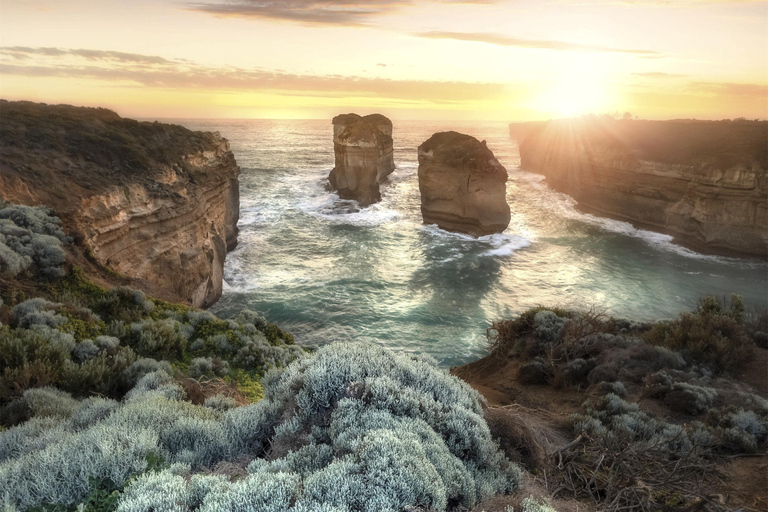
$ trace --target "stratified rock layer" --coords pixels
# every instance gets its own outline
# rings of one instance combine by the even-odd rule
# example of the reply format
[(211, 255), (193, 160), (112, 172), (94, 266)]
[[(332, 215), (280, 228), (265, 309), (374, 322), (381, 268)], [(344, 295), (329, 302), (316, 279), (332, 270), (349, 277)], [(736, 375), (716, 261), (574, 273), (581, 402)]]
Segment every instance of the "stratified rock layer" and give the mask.
[(358, 201), (364, 207), (381, 200), (379, 186), (395, 168), (393, 157), (392, 124), (390, 120), (381, 114), (374, 114), (363, 117), (356, 114), (337, 115), (333, 120), (335, 165), (329, 176), (330, 189), (337, 191), (341, 199), (352, 199)]
[(505, 168), (500, 164), (486, 144), (471, 136), (451, 131), (437, 133), (418, 147), (419, 166), (418, 171), (422, 215), (425, 224), (436, 224), (442, 229), (480, 236), (504, 231), (510, 222), (510, 209), (506, 201), (506, 183), (508, 176)]
[(110, 110), (3, 101), (0, 105), (0, 198), (22, 204), (44, 204), (53, 208), (76, 239), (100, 263), (123, 275), (143, 280), (199, 307), (212, 305), (221, 296), (224, 259), (227, 251), (237, 245), (237, 222), (239, 214), (239, 170), (227, 141), (217, 133), (194, 132), (180, 126), (123, 119)]
[(637, 226), (673, 235), (678, 242), (701, 252), (768, 257), (768, 122), (738, 121), (661, 121), (617, 120), (591, 117), (578, 120), (564, 120), (510, 126), (510, 134), (519, 140), (522, 169), (546, 175), (549, 186), (573, 197), (584, 211), (631, 222)]

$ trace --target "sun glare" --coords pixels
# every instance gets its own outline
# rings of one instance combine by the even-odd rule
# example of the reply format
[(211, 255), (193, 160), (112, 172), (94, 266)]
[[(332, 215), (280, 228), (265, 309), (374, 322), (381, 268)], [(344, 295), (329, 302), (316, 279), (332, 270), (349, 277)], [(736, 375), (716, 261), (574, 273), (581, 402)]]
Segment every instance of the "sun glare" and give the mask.
[(607, 79), (603, 61), (594, 56), (584, 55), (570, 59), (566, 66), (557, 73), (549, 84), (543, 84), (542, 92), (533, 98), (532, 107), (536, 110), (558, 117), (574, 117), (589, 113), (598, 113), (610, 110), (609, 94), (606, 84)]

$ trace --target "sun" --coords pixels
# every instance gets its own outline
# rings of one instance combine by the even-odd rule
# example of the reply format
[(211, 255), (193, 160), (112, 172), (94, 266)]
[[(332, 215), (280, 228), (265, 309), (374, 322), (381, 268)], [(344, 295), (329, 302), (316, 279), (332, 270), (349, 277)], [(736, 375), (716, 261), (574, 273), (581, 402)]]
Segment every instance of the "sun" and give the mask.
[(587, 55), (579, 58), (573, 58), (569, 60), (568, 64), (556, 73), (546, 82), (542, 84), (542, 92), (535, 96), (531, 106), (536, 110), (558, 117), (575, 117), (590, 113), (600, 113), (610, 110), (609, 92), (607, 85), (607, 75), (600, 59)]
[(541, 94), (536, 101), (537, 109), (562, 117), (574, 117), (589, 113), (596, 113), (605, 110), (605, 96), (604, 87), (597, 83), (590, 83), (574, 81), (556, 83)]

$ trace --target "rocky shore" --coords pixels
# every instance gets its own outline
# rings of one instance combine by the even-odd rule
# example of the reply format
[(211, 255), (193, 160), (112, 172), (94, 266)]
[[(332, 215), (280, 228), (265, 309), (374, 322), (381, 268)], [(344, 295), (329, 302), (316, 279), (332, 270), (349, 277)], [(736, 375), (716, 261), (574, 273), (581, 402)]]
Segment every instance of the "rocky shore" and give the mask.
[(639, 227), (670, 234), (680, 243), (701, 252), (742, 256), (768, 257), (768, 122), (739, 120), (731, 121), (648, 121), (588, 117), (579, 119), (510, 125), (510, 135), (519, 141), (522, 169), (546, 175), (549, 186), (573, 197), (583, 211), (631, 222)]
[(180, 126), (123, 119), (110, 110), (3, 101), (0, 137), (0, 199), (19, 204), (50, 206), (59, 215), (75, 239), (95, 261), (124, 276), (143, 280), (196, 307), (208, 307), (221, 296), (224, 260), (227, 252), (236, 246), (239, 209), (239, 170), (227, 141), (217, 133), (194, 132)]

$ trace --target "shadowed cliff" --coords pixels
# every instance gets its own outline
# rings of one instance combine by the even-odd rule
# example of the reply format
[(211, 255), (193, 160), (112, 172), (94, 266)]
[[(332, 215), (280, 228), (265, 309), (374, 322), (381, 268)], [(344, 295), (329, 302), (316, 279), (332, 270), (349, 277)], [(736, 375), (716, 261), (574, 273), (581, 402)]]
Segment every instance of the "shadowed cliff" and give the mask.
[(521, 166), (525, 170), (544, 174), (550, 187), (573, 196), (582, 210), (628, 221), (639, 226), (673, 235), (678, 242), (703, 252), (768, 257), (768, 121), (700, 121), (684, 120), (666, 121), (616, 120), (591, 116), (579, 119), (510, 125), (510, 135), (520, 141)]

